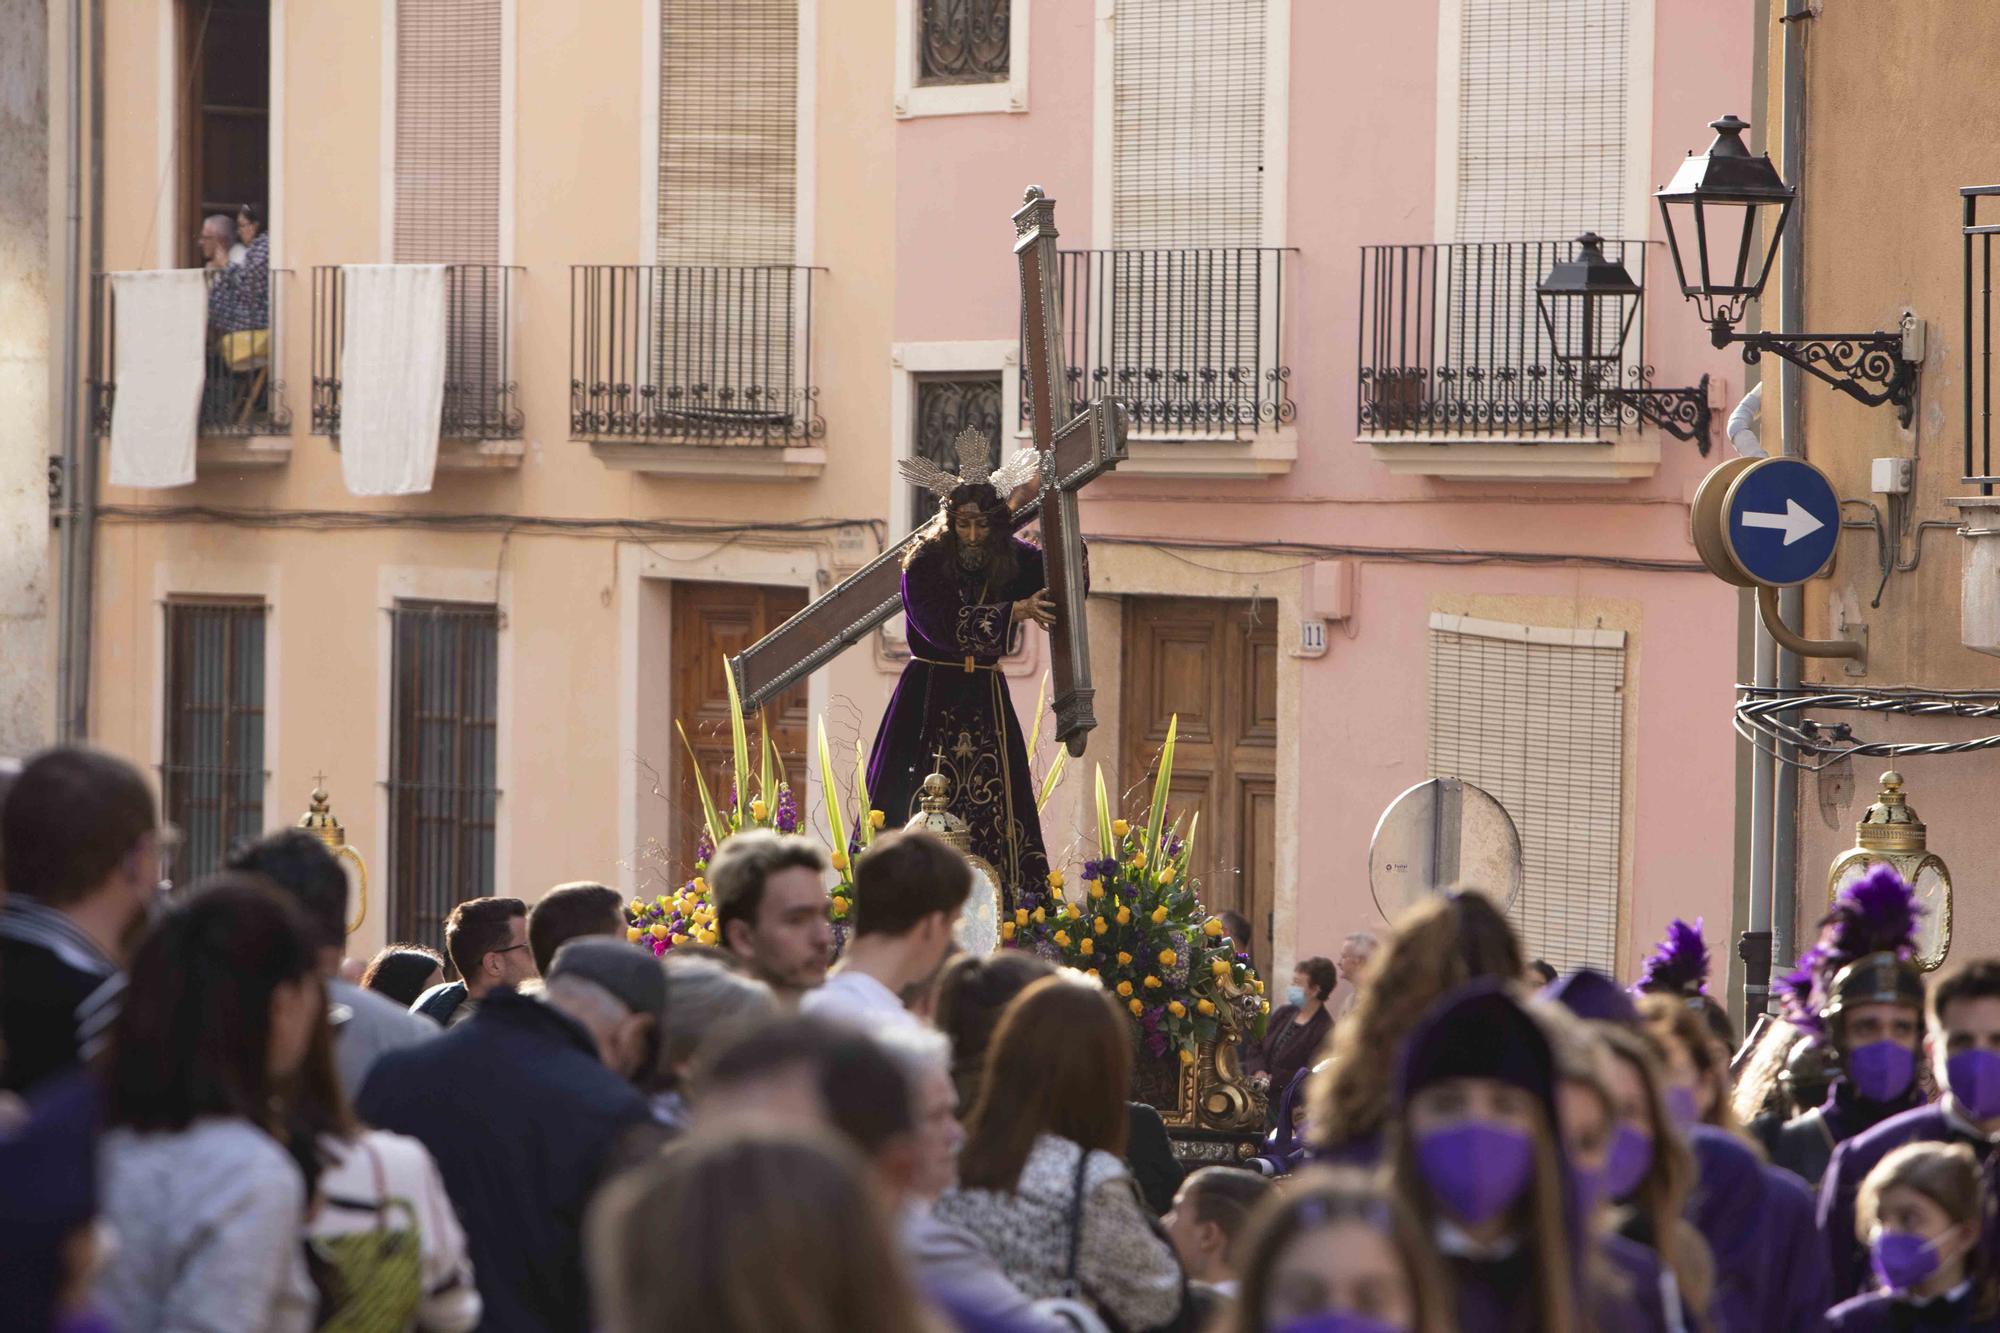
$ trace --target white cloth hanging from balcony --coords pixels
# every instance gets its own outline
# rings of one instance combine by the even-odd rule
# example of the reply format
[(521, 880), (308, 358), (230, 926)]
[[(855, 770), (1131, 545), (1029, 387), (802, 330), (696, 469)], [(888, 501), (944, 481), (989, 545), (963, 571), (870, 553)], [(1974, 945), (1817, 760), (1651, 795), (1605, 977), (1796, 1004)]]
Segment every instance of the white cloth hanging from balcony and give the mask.
[(207, 288), (203, 269), (111, 273), (115, 318), (115, 386), (110, 440), (109, 481), (112, 485), (145, 488), (168, 488), (194, 483), (197, 430), (205, 375)]
[(440, 438), (447, 350), (446, 271), (443, 265), (343, 265), (344, 311), (341, 357), (340, 445), (344, 480), (351, 494), (367, 496), (421, 493), (431, 489)]

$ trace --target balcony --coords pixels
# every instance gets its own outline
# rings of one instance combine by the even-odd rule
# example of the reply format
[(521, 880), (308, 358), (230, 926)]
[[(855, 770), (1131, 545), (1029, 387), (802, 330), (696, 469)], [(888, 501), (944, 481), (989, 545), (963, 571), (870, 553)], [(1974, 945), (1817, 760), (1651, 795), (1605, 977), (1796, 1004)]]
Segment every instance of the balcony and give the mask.
[[(437, 467), (441, 470), (471, 470), (519, 466), (524, 423), (516, 377), (514, 266), (485, 263), (446, 264), (446, 365)], [(346, 331), (345, 274), (340, 266), (315, 266), (312, 271), (312, 324), (311, 433), (338, 438), (341, 424), (342, 346)]]
[[(1070, 415), (1098, 396), (1113, 396), (1132, 414), (1131, 456), (1121, 473), (1247, 478), (1286, 472), (1296, 458), (1295, 417), (1284, 337), (1287, 258), (1297, 252), (1278, 246), (1064, 251), (1058, 258)], [(1022, 407), (1025, 416), (1029, 383), (1023, 374)]]
[[(270, 270), (265, 326), (225, 335), (210, 328), (204, 350), (204, 380), (199, 407), (197, 465), (258, 466), (281, 464), (289, 459), (292, 414), (286, 403), (279, 356), (285, 306), (289, 297), (291, 270)], [(91, 298), (97, 311), (96, 336), (90, 348), (88, 372), (90, 427), (96, 438), (109, 438), (117, 388), (116, 300), (108, 274), (93, 274)]]
[(781, 480), (817, 476), (824, 466), (824, 423), (819, 414), (811, 359), (814, 268), (799, 265), (671, 266), (582, 265), (571, 268), (571, 438), (587, 441), (607, 466), (668, 476)]
[[(1538, 312), (1535, 287), (1557, 262), (1570, 257), (1572, 240), (1366, 246), (1361, 254), (1357, 435), (1392, 472), (1465, 480), (1493, 478), (1615, 480), (1652, 475), (1660, 457), (1657, 437), (1639, 432), (1637, 413), (1598, 394), (1586, 394), (1574, 368), (1557, 357), (1555, 340)], [(1631, 333), (1613, 367), (1619, 384), (1636, 388), (1648, 384), (1642, 295), (1631, 299)], [(1645, 244), (1606, 240), (1606, 257), (1622, 262), (1641, 287), (1645, 286)]]

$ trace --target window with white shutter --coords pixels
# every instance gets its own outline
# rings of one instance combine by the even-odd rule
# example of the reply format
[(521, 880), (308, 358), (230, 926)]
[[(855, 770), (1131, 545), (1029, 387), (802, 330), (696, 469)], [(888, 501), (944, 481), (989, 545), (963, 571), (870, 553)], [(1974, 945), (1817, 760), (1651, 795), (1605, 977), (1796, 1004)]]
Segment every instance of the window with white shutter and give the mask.
[(1119, 249), (1256, 246), (1262, 244), (1266, 102), (1267, 0), (1118, 0), (1111, 28), (1113, 45), (1112, 244)]
[(1628, 141), (1632, 0), (1454, 0), (1460, 13), (1457, 71), (1455, 241), (1562, 240), (1589, 229), (1617, 237), (1627, 233), (1627, 173), (1633, 169)]
[(1524, 857), (1525, 885), (1510, 914), (1530, 953), (1565, 971), (1582, 965), (1614, 973), (1620, 903), (1625, 664), (1624, 632), (1546, 628), (1433, 614), (1430, 633), (1429, 744), (1431, 774), (1461, 778), (1486, 790), (1506, 808), (1518, 828)]

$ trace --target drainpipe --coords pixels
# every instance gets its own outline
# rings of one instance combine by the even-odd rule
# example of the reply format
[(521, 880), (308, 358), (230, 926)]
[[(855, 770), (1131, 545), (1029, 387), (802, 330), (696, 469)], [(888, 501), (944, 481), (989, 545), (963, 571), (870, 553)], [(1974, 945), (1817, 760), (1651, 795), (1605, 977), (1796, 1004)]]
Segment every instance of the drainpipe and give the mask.
[(73, 0), (67, 8), (67, 100), (62, 340), (61, 456), (63, 461), (63, 489), (60, 591), (58, 612), (57, 737), (66, 743), (83, 739), (87, 723), (89, 603), (89, 548), (86, 485), (94, 485), (94, 477), (85, 478), (87, 449), (82, 439), (81, 368), (82, 241), (84, 21), (84, 0)]
[[(1780, 276), (1780, 327), (1788, 330), (1806, 328), (1803, 306), (1803, 252), (1804, 216), (1811, 197), (1806, 187), (1806, 153), (1805, 24), (1813, 20), (1809, 0), (1792, 0), (1785, 15), (1782, 72), (1782, 124), (1784, 173), (1799, 189), (1782, 250)], [(1789, 968), (1797, 955), (1796, 934), (1798, 859), (1798, 768), (1781, 760), (1791, 757), (1791, 747), (1780, 746), (1773, 800), (1772, 868), (1772, 901), (1773, 957), (1778, 966)], [(1782, 449), (1785, 456), (1804, 457), (1802, 372), (1788, 361), (1780, 361), (1779, 378)], [(1789, 694), (1797, 691), (1801, 675), (1798, 655), (1781, 649), (1776, 652), (1778, 689)], [(1802, 625), (1803, 599), (1800, 588), (1780, 590), (1779, 617), (1790, 626)]]

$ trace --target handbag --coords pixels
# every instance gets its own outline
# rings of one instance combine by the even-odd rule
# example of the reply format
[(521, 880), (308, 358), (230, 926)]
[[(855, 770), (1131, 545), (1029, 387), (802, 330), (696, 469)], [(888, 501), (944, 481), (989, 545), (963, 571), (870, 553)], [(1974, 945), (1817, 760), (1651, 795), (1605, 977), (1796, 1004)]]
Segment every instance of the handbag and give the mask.
[(421, 1263), (421, 1237), (414, 1208), (407, 1199), (389, 1196), (380, 1158), (364, 1136), (356, 1145), (369, 1159), (376, 1186), (376, 1200), (368, 1202), (328, 1198), (330, 1206), (375, 1213), (375, 1227), (338, 1236), (313, 1238), (311, 1245), (333, 1274), (332, 1290), (320, 1324), (321, 1333), (400, 1333), (412, 1326), (424, 1297)]
[[(1080, 1148), (1069, 1207), (1067, 1250), (1063, 1286), (1066, 1299), (1082, 1304), (1095, 1313), (1109, 1333), (1128, 1333), (1126, 1326), (1092, 1297), (1080, 1276), (1080, 1258), (1089, 1150)], [(1200, 1316), (1183, 1273), (1181, 1281), (1181, 1298), (1178, 1313), (1172, 1321), (1151, 1333), (1192, 1333), (1200, 1325)], [(1151, 1211), (1141, 1206), (1139, 1210), (1153, 1232), (1171, 1249), (1171, 1242)]]

